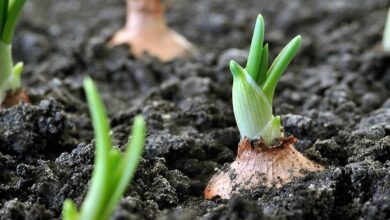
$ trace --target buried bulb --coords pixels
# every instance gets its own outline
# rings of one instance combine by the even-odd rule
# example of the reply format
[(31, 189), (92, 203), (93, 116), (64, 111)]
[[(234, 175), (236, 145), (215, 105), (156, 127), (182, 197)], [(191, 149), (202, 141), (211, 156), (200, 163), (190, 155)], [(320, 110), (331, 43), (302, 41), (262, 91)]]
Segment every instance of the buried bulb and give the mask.
[(129, 44), (131, 47), (131, 51), (135, 56), (139, 57), (145, 52), (157, 57), (164, 62), (172, 60), (176, 58), (185, 57), (189, 55), (193, 52), (194, 48), (191, 43), (178, 33), (172, 30), (167, 26), (164, 13), (165, 9), (161, 0), (127, 0), (127, 19), (125, 27), (116, 33), (111, 40), (110, 44), (112, 45)]
[(292, 136), (285, 137), (282, 131), (281, 121), (279, 116), (274, 116), (272, 112), (272, 103), (275, 90), (278, 81), (285, 70), (297, 52), (301, 44), (301, 36), (298, 36), (291, 40), (279, 54), (269, 68), (268, 65), (268, 44), (263, 46), (264, 34), (264, 23), (263, 18), (260, 14), (257, 19), (247, 62), (245, 69), (233, 60), (229, 65), (233, 76), (233, 85), (232, 92), (233, 108), (236, 121), (241, 136), (236, 159), (230, 166), (220, 171), (211, 178), (204, 191), (205, 199), (211, 199), (216, 196), (226, 199), (230, 198), (234, 193), (238, 193), (242, 190), (252, 190), (261, 185), (279, 187), (285, 183), (292, 181), (292, 179), (303, 175), (305, 171), (318, 171), (323, 169), (323, 167), (311, 161), (302, 155), (293, 145), (297, 140)]

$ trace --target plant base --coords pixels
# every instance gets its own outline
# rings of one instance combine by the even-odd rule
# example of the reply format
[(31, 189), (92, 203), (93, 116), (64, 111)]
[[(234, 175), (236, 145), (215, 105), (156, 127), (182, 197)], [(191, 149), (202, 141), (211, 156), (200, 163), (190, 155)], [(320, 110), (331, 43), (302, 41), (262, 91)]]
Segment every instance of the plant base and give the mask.
[(192, 44), (182, 36), (169, 28), (166, 23), (164, 13), (164, 7), (160, 0), (127, 0), (127, 21), (126, 26), (115, 34), (111, 40), (110, 45), (114, 45), (127, 44), (131, 46), (131, 51), (135, 56), (140, 57), (146, 52), (156, 57), (165, 62), (177, 58), (189, 56), (194, 50)]
[(177, 33), (171, 30), (166, 31), (161, 33), (156, 32), (156, 33), (144, 35), (133, 35), (132, 30), (124, 29), (120, 30), (122, 31), (117, 32), (110, 43), (112, 45), (128, 44), (131, 48), (131, 52), (137, 57), (141, 57), (145, 52), (157, 57), (162, 61), (165, 62), (172, 60), (176, 58), (187, 57), (192, 53), (192, 45), (183, 37)]
[(245, 138), (239, 142), (238, 154), (235, 161), (228, 167), (220, 171), (211, 178), (204, 191), (205, 199), (211, 199), (217, 195), (224, 199), (229, 199), (232, 194), (240, 192), (242, 190), (248, 190), (255, 189), (262, 185), (279, 187), (286, 183), (291, 181), (296, 177), (303, 176), (306, 171), (319, 171), (325, 168), (319, 165), (303, 156), (300, 152), (296, 150), (293, 144), (297, 140), (292, 136), (280, 138), (273, 147), (267, 147), (263, 140), (250, 140)]
[(30, 103), (30, 101), (25, 89), (21, 88), (12, 92), (8, 92), (2, 104), (1, 103), (1, 107), (6, 108), (8, 108), (17, 105), (21, 101), (25, 102)]

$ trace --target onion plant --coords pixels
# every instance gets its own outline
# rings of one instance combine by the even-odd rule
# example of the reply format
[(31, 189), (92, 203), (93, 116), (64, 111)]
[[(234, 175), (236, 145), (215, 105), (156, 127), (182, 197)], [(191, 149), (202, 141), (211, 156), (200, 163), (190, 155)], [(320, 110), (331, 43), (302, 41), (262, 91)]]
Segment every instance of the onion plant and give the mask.
[(13, 64), (12, 51), (12, 42), (15, 28), (17, 20), (26, 1), (27, 0), (1, 0), (0, 3), (0, 103), (3, 101), (8, 91), (13, 91), (21, 87), (21, 74), (23, 70), (23, 63), (19, 62), (15, 65)]
[(241, 136), (236, 159), (230, 166), (226, 166), (210, 179), (204, 191), (205, 199), (211, 199), (217, 196), (226, 199), (230, 198), (232, 194), (238, 193), (242, 190), (253, 190), (261, 185), (268, 186), (279, 186), (303, 175), (302, 170), (311, 171), (320, 171), (323, 167), (311, 161), (302, 155), (293, 145), (296, 140), (293, 136), (284, 137), (282, 130), (280, 116), (274, 116), (272, 112), (272, 104), (276, 86), (281, 76), (297, 52), (301, 44), (301, 37), (297, 36), (290, 41), (279, 54), (272, 64), (268, 66), (269, 53), (268, 44), (263, 45), (264, 37), (264, 23), (263, 18), (260, 14), (257, 19), (245, 69), (233, 60), (229, 65), (233, 76), (233, 86), (232, 90), (233, 108), (236, 121)]
[(92, 118), (96, 142), (96, 149), (93, 173), (91, 183), (85, 199), (79, 213), (74, 203), (70, 200), (65, 200), (62, 215), (64, 220), (108, 220), (114, 209), (128, 186), (130, 181), (136, 172), (143, 149), (145, 136), (145, 123), (142, 116), (135, 116), (131, 137), (128, 142), (126, 151), (123, 156), (118, 149), (113, 149), (111, 139), (109, 133), (110, 131), (109, 124), (104, 107), (96, 87), (91, 79), (87, 78), (84, 82), (84, 86)]
[(111, 40), (110, 44), (113, 45), (127, 44), (131, 46), (131, 52), (137, 57), (143, 56), (145, 52), (156, 57), (163, 62), (167, 62), (175, 59), (189, 56), (194, 52), (195, 48), (186, 38), (170, 28), (167, 24), (165, 17), (165, 4), (163, 0), (126, 0), (127, 6), (127, 17), (125, 26), (115, 34)]
[(269, 145), (276, 139), (282, 136), (281, 128), (281, 121), (279, 116), (274, 116), (272, 112), (272, 104), (276, 86), (281, 76), (298, 50), (301, 44), (301, 36), (297, 36), (288, 43), (275, 59), (271, 66), (268, 66), (269, 53), (268, 44), (263, 45), (264, 37), (264, 21), (262, 16), (258, 15), (247, 62), (246, 67), (242, 68), (239, 64), (234, 61), (230, 61), (230, 68), (234, 79), (232, 93), (234, 114), (238, 128), (242, 137), (246, 137), (250, 139), (256, 139), (261, 138)]

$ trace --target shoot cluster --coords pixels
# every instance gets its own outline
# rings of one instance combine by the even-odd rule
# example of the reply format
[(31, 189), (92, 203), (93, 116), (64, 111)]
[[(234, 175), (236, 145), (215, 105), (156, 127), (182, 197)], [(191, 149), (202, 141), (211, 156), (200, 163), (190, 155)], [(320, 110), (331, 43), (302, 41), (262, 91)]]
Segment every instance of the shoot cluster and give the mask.
[(230, 67), (233, 77), (233, 87), (232, 91), (233, 107), (236, 122), (242, 138), (246, 137), (250, 139), (257, 139), (262, 138), (267, 145), (271, 145), (274, 140), (283, 136), (281, 129), (282, 129), (280, 117), (272, 115), (272, 102), (276, 86), (281, 76), (297, 52), (301, 44), (301, 37), (297, 36), (288, 43), (276, 58), (270, 67), (268, 65), (268, 56), (269, 58), (268, 44), (263, 45), (264, 37), (264, 21), (262, 15), (258, 15), (254, 31), (247, 62), (245, 69), (234, 61), (230, 61)]

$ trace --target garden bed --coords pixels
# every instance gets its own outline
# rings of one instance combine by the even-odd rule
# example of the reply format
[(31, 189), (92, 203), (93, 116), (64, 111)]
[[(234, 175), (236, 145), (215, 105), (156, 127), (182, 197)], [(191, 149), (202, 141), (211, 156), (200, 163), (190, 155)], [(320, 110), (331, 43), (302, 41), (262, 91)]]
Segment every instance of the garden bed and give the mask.
[[(190, 58), (163, 63), (149, 56), (138, 59), (129, 54), (126, 46), (108, 48), (106, 44), (112, 34), (123, 25), (125, 14), (123, 0), (64, 1), (30, 0), (26, 5), (15, 36), (14, 53), (16, 61), (23, 60), (26, 65), (23, 81), (32, 103), (0, 110), (0, 219), (51, 219), (60, 217), (63, 201), (68, 197), (80, 205), (87, 191), (92, 169), (94, 152), (93, 132), (82, 84), (84, 77), (89, 74), (97, 84), (108, 111), (112, 129), (114, 145), (124, 150), (134, 116), (141, 113), (147, 122), (147, 136), (144, 155), (134, 179), (113, 215), (114, 219), (262, 219), (390, 219), (390, 58), (381, 52), (380, 43), (388, 5), (387, 0), (333, 0), (329, 1), (303, 0), (276, 1), (238, 0), (174, 0), (167, 12), (167, 19), (170, 26), (185, 36), (198, 47), (198, 54)], [(296, 148), (310, 159), (328, 168), (319, 173), (311, 173), (279, 188), (262, 187), (227, 200), (215, 199), (210, 201), (203, 198), (203, 190), (216, 169), (234, 160), (240, 136), (235, 123), (231, 100), (232, 77), (228, 68), (230, 58), (244, 65), (256, 15), (261, 12), (266, 21), (265, 41), (270, 44), (270, 57), (274, 57), (291, 38), (298, 34), (302, 34), (303, 42), (301, 49), (281, 79), (275, 95), (274, 110), (276, 115), (281, 115), (285, 131), (299, 139)]]

